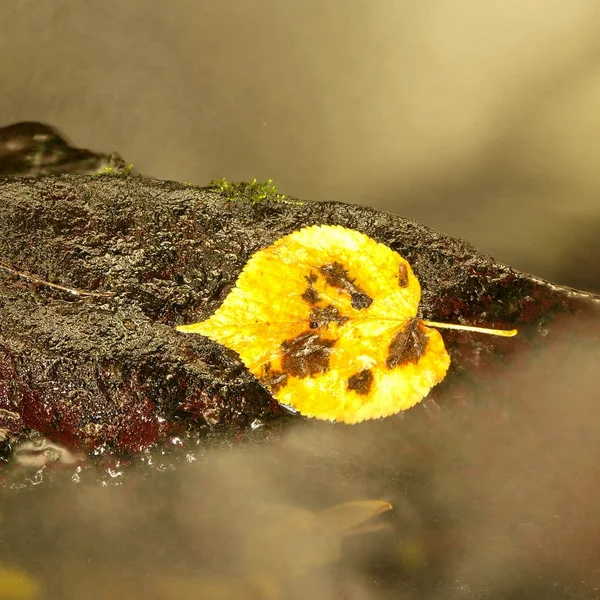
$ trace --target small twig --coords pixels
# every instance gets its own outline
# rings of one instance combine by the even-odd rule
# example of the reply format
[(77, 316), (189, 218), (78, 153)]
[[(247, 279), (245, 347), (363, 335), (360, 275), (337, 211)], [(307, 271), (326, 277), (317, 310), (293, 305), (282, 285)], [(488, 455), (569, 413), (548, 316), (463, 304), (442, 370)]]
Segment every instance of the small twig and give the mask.
[(78, 296), (86, 296), (110, 298), (116, 295), (114, 292), (100, 292), (88, 291), (58, 284), (49, 282), (34, 274), (24, 271), (17, 270), (1, 262), (0, 263), (0, 268), (10, 273), (15, 276), (29, 281), (34, 284), (41, 285), (56, 289)]

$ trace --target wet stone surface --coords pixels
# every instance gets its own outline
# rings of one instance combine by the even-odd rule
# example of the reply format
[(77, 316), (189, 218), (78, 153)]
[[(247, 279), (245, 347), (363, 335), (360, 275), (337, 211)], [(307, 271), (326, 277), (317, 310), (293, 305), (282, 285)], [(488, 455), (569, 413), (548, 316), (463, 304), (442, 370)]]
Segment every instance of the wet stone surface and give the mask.
[[(236, 354), (200, 336), (179, 335), (172, 327), (205, 319), (222, 303), (251, 254), (290, 232), (312, 224), (337, 224), (360, 231), (398, 251), (409, 261), (422, 286), (422, 318), (504, 328), (519, 327), (519, 337), (509, 340), (450, 331), (443, 334), (453, 364), (446, 380), (434, 389), (433, 399), (442, 407), (460, 391), (466, 404), (493, 388), (514, 359), (552, 343), (554, 329), (572, 327), (575, 332), (584, 321), (587, 339), (598, 339), (598, 302), (589, 295), (552, 285), (499, 264), (462, 241), (446, 237), (408, 219), (363, 207), (336, 203), (285, 202), (268, 199), (258, 203), (221, 197), (215, 190), (139, 178), (62, 176), (0, 180), (0, 262), (14, 271), (34, 273), (42, 280), (94, 293), (111, 292), (111, 297), (77, 295), (17, 276), (9, 270), (0, 270), (0, 423), (4, 444), (14, 445), (36, 434), (74, 452), (131, 455), (177, 436), (196, 438), (215, 431), (245, 432), (257, 419), (266, 424), (288, 419), (266, 391), (244, 368)], [(289, 340), (285, 370), (310, 373), (328, 368), (328, 340), (317, 340), (309, 329), (301, 340)], [(315, 277), (326, 276), (359, 307), (368, 305), (370, 298), (334, 265), (323, 265)], [(390, 362), (417, 360), (407, 349), (426, 345), (426, 338), (414, 328), (390, 346)], [(358, 373), (347, 381), (349, 388), (360, 392), (369, 385), (368, 374)], [(304, 361), (306, 344), (322, 344), (311, 365)], [(314, 316), (315, 322), (339, 321), (340, 317), (324, 309)], [(306, 281), (306, 303), (314, 303), (312, 281)], [(400, 271), (397, 283), (405, 283)], [(265, 378), (282, 375), (265, 373)]]

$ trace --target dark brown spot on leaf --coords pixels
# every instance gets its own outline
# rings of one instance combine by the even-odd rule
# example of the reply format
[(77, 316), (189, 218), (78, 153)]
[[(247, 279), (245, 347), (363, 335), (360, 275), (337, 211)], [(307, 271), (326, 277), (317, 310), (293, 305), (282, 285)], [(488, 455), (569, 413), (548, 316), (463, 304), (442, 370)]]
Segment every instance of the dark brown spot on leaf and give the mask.
[(336, 288), (344, 288), (350, 281), (348, 272), (341, 263), (335, 262), (323, 265), (319, 269), (324, 276), (327, 283), (329, 285)]
[(331, 304), (321, 308), (314, 308), (310, 314), (310, 329), (318, 329), (326, 326), (330, 323), (334, 322), (340, 325), (348, 321), (348, 317), (341, 314), (338, 308)]
[(308, 377), (312, 377), (318, 374), (328, 372), (331, 350), (337, 340), (324, 338), (316, 332), (311, 331), (307, 331), (290, 340), (286, 340), (281, 344), (282, 356), (281, 362), (282, 370), (289, 375), (302, 378)]
[(303, 300), (305, 300), (308, 304), (312, 305), (316, 304), (320, 301), (320, 297), (317, 291), (312, 287), (308, 287), (301, 296)]
[(276, 393), (280, 389), (286, 386), (288, 377), (286, 373), (271, 369), (271, 363), (268, 363), (263, 367), (261, 375), (258, 379), (261, 384), (269, 389), (272, 393)]
[(403, 288), (407, 287), (409, 283), (408, 270), (407, 266), (405, 263), (401, 263), (399, 267), (399, 285), (402, 289)]
[(360, 395), (367, 395), (369, 392), (372, 386), (374, 378), (371, 370), (365, 369), (351, 376), (347, 381), (347, 391), (354, 391)]
[(366, 293), (361, 291), (357, 292), (353, 292), (351, 295), (351, 306), (356, 309), (359, 310), (364, 308), (368, 308), (372, 303), (373, 299), (369, 297)]
[(317, 290), (314, 289), (313, 284), (318, 280), (318, 276), (312, 270), (309, 275), (305, 276), (305, 278), (308, 284), (307, 288), (301, 296), (308, 304), (313, 305), (317, 304), (321, 300)]
[(342, 264), (336, 261), (332, 263), (321, 266), (320, 270), (325, 276), (327, 284), (338, 289), (342, 289), (350, 295), (352, 307), (358, 310), (369, 307), (374, 300), (354, 284), (354, 280), (350, 278), (347, 270)]
[(399, 365), (401, 366), (410, 363), (417, 363), (420, 357), (425, 353), (428, 342), (428, 337), (422, 329), (421, 322), (417, 319), (411, 319), (403, 330), (399, 331), (390, 344), (386, 361), (387, 368), (391, 369)]

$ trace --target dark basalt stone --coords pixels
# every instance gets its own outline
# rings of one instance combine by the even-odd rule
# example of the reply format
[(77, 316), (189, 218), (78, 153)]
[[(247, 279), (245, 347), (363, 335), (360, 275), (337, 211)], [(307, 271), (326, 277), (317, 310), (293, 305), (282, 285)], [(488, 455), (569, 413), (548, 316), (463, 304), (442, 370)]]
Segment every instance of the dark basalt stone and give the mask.
[(107, 169), (114, 174), (122, 174), (130, 170), (121, 156), (115, 152), (108, 154), (75, 147), (55, 128), (39, 122), (19, 122), (0, 128), (0, 176), (32, 176), (66, 174), (94, 174)]
[[(141, 178), (68, 176), (0, 179), (0, 263), (8, 268), (0, 271), (0, 427), (5, 446), (37, 432), (54, 441), (84, 450), (123, 453), (137, 452), (183, 431), (193, 435), (218, 428), (243, 431), (255, 420), (281, 419), (281, 410), (234, 353), (200, 336), (177, 333), (173, 326), (207, 319), (225, 298), (252, 253), (307, 225), (334, 224), (358, 230), (404, 255), (422, 284), (422, 318), (519, 329), (519, 335), (513, 340), (456, 331), (442, 332), (452, 361), (449, 375), (432, 393), (440, 405), (461, 391), (461, 402), (484, 395), (497, 384), (513, 358), (551, 343), (553, 330), (568, 328), (591, 343), (599, 339), (597, 298), (516, 272), (479, 253), (466, 242), (446, 237), (409, 220), (363, 207), (339, 203), (285, 202), (267, 199), (260, 203), (224, 198), (213, 190)], [(40, 280), (93, 292), (111, 292), (112, 297), (78, 295), (44, 285)], [(14, 275), (14, 270), (36, 274), (38, 281)]]

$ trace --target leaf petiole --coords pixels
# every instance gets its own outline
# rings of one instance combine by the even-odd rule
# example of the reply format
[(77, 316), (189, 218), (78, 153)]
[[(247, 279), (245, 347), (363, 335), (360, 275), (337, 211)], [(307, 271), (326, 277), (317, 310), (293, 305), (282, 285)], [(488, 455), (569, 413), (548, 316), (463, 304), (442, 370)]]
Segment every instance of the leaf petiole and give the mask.
[(421, 322), (425, 325), (431, 327), (445, 329), (451, 329), (476, 332), (480, 333), (505, 337), (514, 337), (519, 332), (515, 329), (509, 330), (503, 330), (456, 324), (435, 322), (431, 321), (423, 320)]

